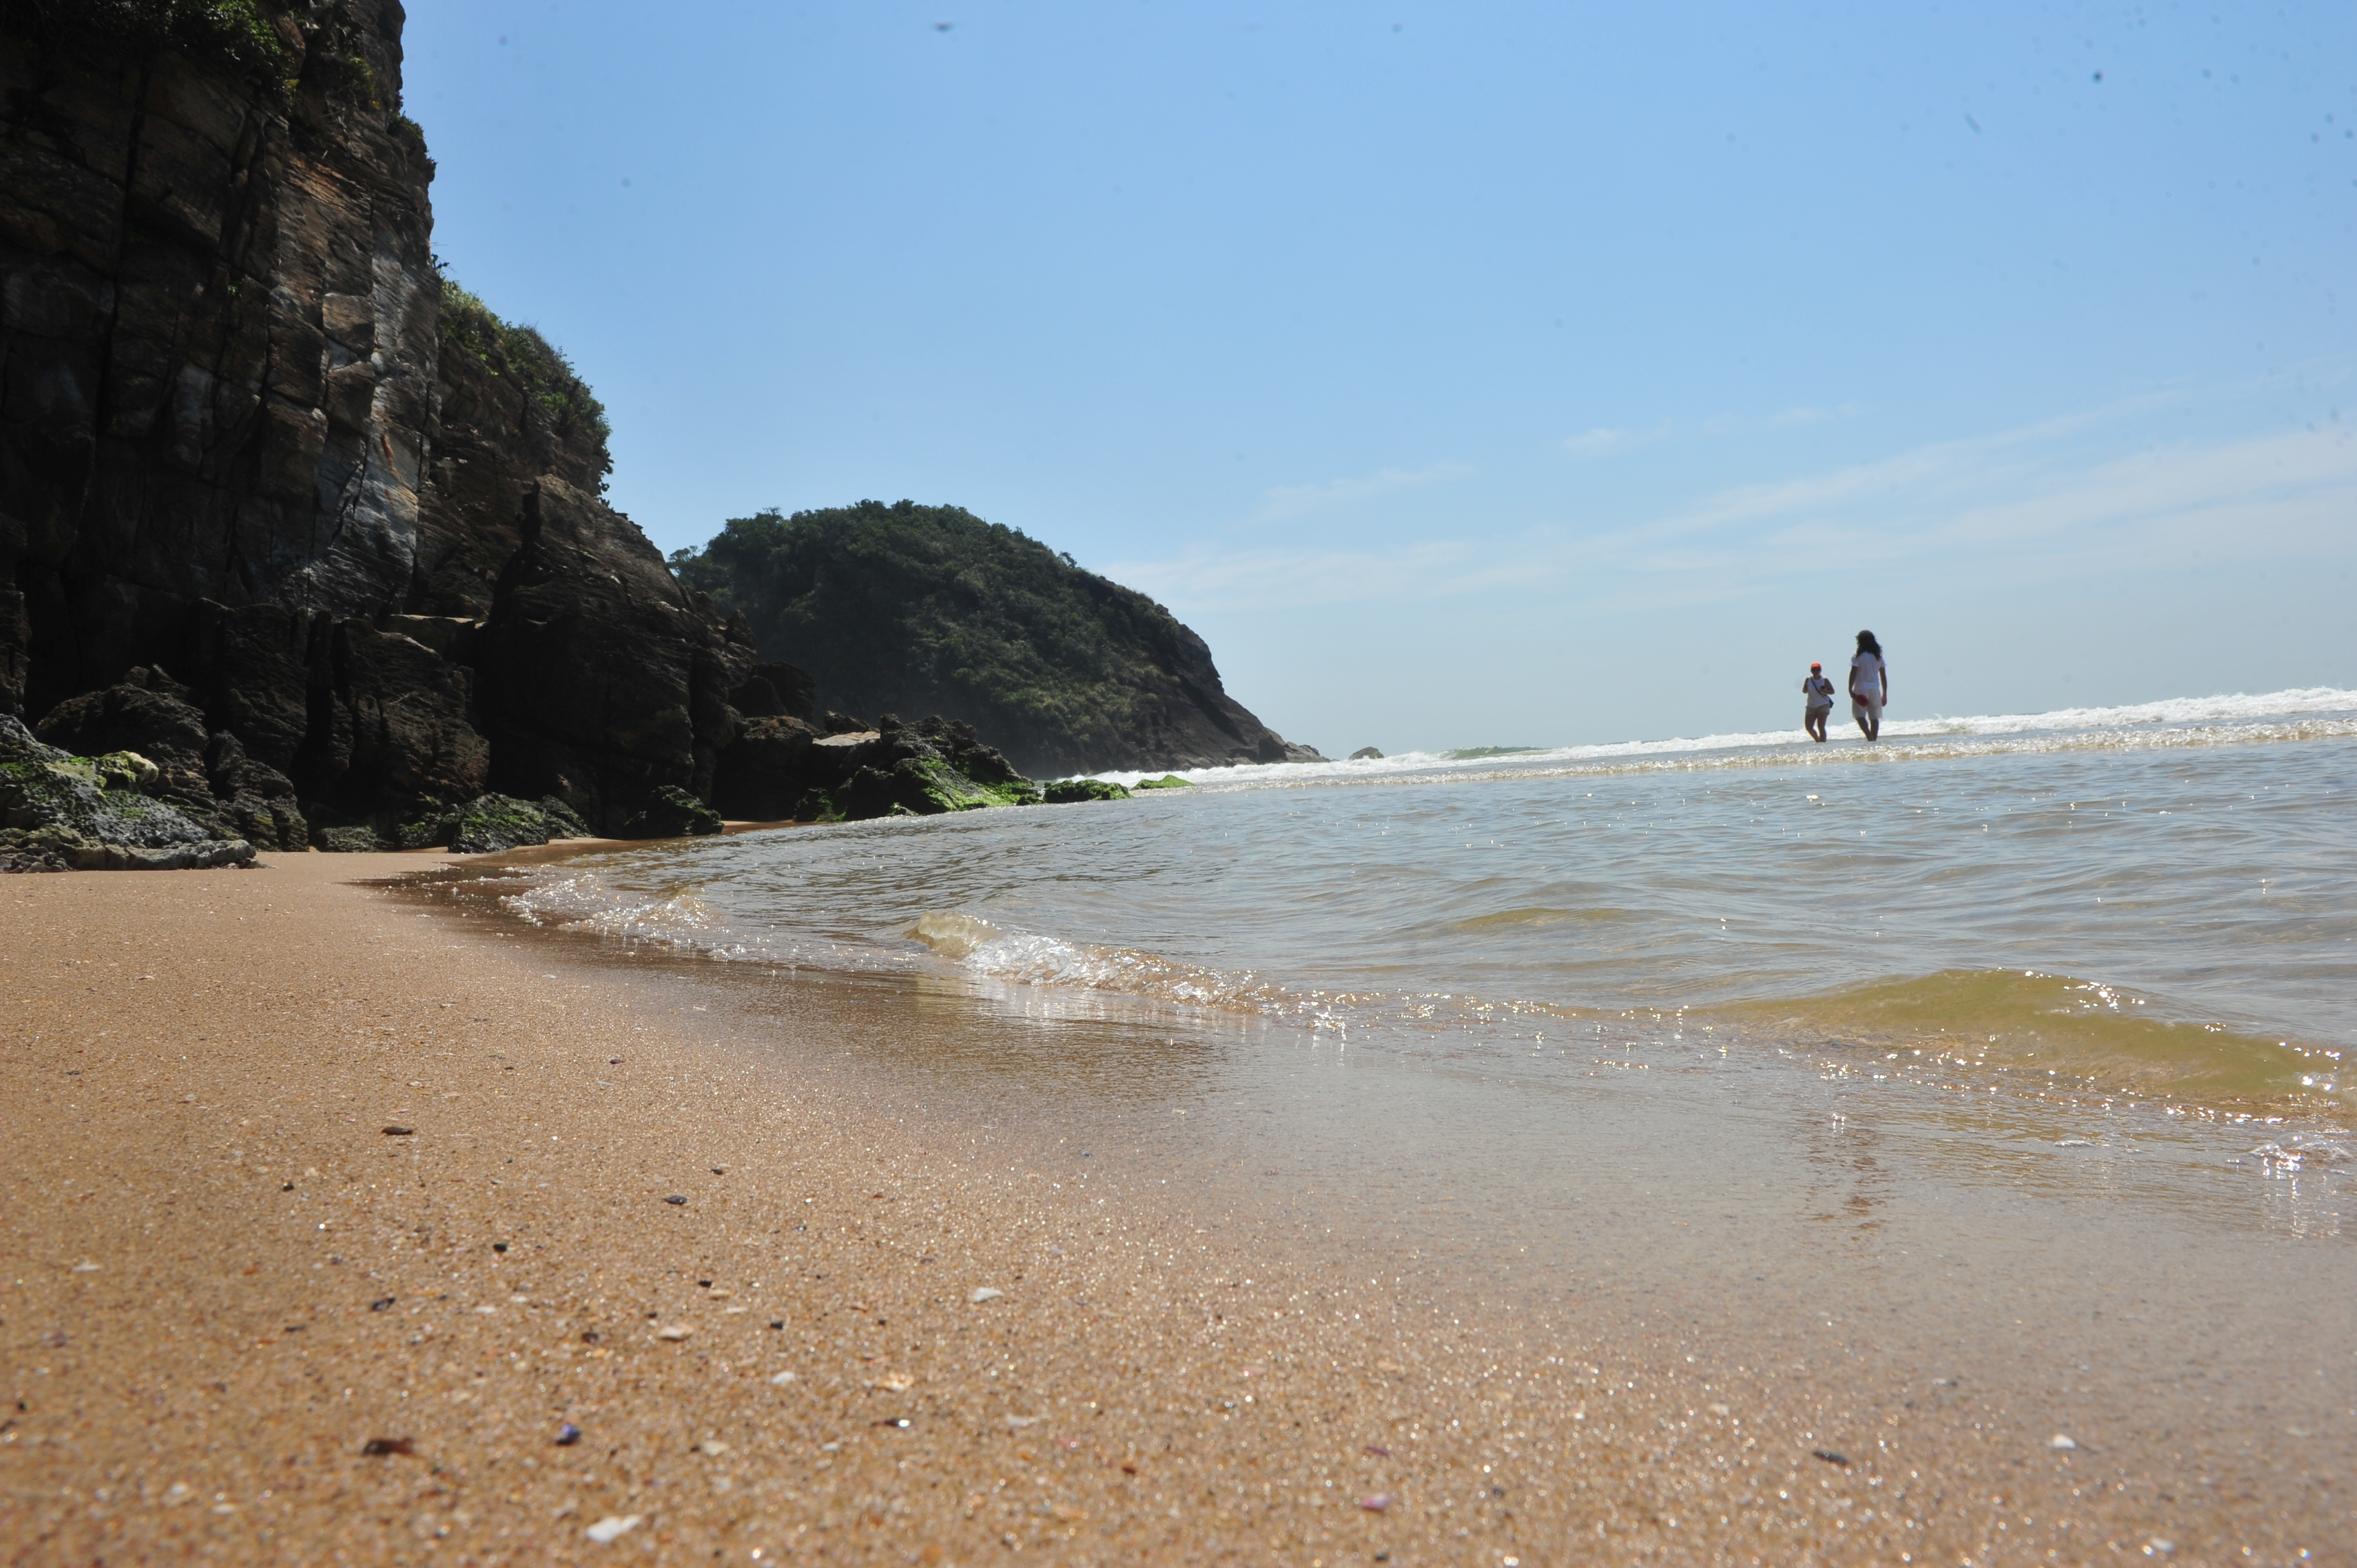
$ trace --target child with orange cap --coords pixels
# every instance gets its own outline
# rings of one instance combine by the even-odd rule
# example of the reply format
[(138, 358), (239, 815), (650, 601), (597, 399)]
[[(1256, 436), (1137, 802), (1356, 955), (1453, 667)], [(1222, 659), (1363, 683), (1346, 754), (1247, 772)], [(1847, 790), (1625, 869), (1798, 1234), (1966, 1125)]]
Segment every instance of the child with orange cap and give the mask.
[(1809, 676), (1802, 682), (1805, 697), (1804, 729), (1814, 741), (1822, 743), (1827, 741), (1826, 725), (1835, 692), (1834, 684), (1823, 675), (1823, 663), (1812, 661)]

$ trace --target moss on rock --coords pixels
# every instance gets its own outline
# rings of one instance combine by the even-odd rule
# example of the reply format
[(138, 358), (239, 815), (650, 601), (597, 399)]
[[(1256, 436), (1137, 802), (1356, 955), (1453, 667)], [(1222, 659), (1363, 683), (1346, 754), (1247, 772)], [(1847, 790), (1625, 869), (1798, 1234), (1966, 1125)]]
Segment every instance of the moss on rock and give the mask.
[(553, 837), (566, 836), (540, 804), (489, 792), (461, 808), (447, 842), (455, 853), (485, 854), (519, 847), (546, 844)]
[(1125, 800), (1131, 798), (1131, 790), (1118, 784), (1093, 779), (1074, 779), (1051, 781), (1044, 786), (1044, 799), (1048, 804), (1061, 804), (1094, 800)]

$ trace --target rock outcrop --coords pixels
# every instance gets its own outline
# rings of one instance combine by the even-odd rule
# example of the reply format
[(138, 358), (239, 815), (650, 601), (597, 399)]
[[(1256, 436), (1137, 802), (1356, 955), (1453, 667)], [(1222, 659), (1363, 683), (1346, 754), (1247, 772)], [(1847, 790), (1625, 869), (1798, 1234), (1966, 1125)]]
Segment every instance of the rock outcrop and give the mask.
[(0, 870), (179, 869), (251, 864), (255, 850), (243, 839), (223, 839), (212, 825), (173, 803), (162, 768), (140, 754), (124, 749), (95, 757), (78, 757), (39, 740), (13, 715), (0, 715)]
[[(670, 791), (707, 800), (756, 660), (750, 635), (673, 576), (640, 532), (600, 499), (608, 461), (602, 410), (544, 338), (505, 324), (440, 276), (430, 252), (432, 166), (420, 131), (399, 113), (402, 6), (394, 0), (300, 5), (246, 0), (200, 6), (12, 6), (0, 27), (0, 712), (36, 720), (81, 746), (117, 732), (145, 735), (171, 796), (273, 846), (393, 847), (460, 820), (488, 794), (554, 802), (567, 822), (616, 832), (677, 811)], [(748, 694), (785, 714), (811, 695), (764, 678)]]
[(1020, 532), (955, 508), (866, 502), (854, 507), (735, 520), (702, 552), (676, 552), (672, 561), (683, 578), (744, 616), (765, 658), (789, 660), (815, 678), (813, 702), (854, 711), (936, 712), (978, 726), (1028, 773), (1059, 774), (1322, 760), (1314, 749), (1286, 742), (1227, 693), (1204, 640), (1153, 599), (1085, 570)]
[(791, 715), (748, 720), (743, 736), (724, 754), (714, 802), (726, 815), (751, 820), (842, 821), (897, 815), (931, 815), (988, 807), (1040, 803), (1040, 788), (1019, 774), (1000, 752), (980, 741), (971, 725), (933, 716), (910, 725), (886, 714), (869, 729), (849, 719), (830, 733)]

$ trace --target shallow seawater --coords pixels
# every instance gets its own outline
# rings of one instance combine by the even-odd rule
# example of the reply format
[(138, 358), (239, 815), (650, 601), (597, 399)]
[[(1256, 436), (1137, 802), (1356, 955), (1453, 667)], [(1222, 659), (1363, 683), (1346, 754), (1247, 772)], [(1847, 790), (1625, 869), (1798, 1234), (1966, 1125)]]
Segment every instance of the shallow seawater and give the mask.
[(1850, 1378), (1964, 1377), (2022, 1422), (2147, 1444), (2161, 1471), (2242, 1466), (2262, 1488), (2357, 1466), (2357, 1098), (2343, 1066), (2357, 1039), (2357, 693), (2299, 693), (2017, 720), (1817, 748), (1780, 737), (1223, 771), (1127, 801), (766, 832), (640, 847), (492, 872), (449, 891), (542, 928), (592, 963), (642, 959), (756, 1050), (880, 1074), (946, 1139), (975, 1124), (1020, 1132), (1035, 1175), (1088, 1192), (1143, 1184), (1254, 1208), (1340, 1266), (1425, 1282), (1436, 1300), (1520, 1301), (1589, 1322), (1673, 1323), (1719, 1355)]
[(2288, 693), (2191, 717), (2075, 714), (1817, 749), (1782, 738), (1217, 772), (1130, 801), (792, 830), (619, 852), (540, 871), (509, 903), (537, 919), (609, 931), (737, 961), (806, 968), (931, 972), (972, 984), (1275, 1021), (1343, 1050), (1488, 1053), (1527, 1075), (1584, 1071), (1598, 1045), (1703, 1040), (1771, 1069), (1793, 1058), (1924, 1091), (1972, 1088), (2078, 1103), (2151, 1105), (2186, 1117), (2331, 1133), (2349, 1127), (2357, 1093), (2343, 1067), (2357, 1033), (2357, 820), (2348, 786), (2357, 754), (2357, 693)]

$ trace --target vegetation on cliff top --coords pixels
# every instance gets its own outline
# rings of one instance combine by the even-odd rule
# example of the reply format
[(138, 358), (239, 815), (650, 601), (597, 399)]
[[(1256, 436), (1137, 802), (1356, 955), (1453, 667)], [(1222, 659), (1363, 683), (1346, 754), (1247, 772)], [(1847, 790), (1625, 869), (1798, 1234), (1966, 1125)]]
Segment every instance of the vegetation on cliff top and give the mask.
[(473, 356), (490, 375), (509, 378), (548, 421), (558, 438), (569, 444), (587, 443), (595, 449), (598, 473), (610, 473), (612, 466), (607, 445), (611, 431), (604, 407), (563, 353), (535, 328), (505, 322), (473, 294), (447, 277), (442, 280), (440, 335), (444, 353), (454, 347)]
[(37, 36), (51, 41), (71, 40), (138, 59), (174, 50), (199, 63), (225, 68), (261, 87), (281, 87), (293, 73), (294, 61), (283, 40), (254, 0), (18, 0), (4, 8), (13, 21), (22, 18)]
[[(267, 95), (295, 91), (306, 79), (333, 102), (386, 108), (378, 81), (342, 0), (317, 5), (265, 5), (257, 0), (0, 0), (0, 23), (22, 26), (48, 44), (64, 43), (144, 63), (173, 52), (201, 67), (223, 70)], [(423, 150), (422, 134), (404, 117), (395, 116), (399, 127)], [(281, 27), (291, 27), (301, 40), (300, 56), (289, 47)]]
[(732, 519), (703, 551), (675, 551), (672, 568), (686, 584), (710, 594), (722, 609), (744, 612), (766, 657), (794, 663), (816, 677), (822, 701), (852, 713), (938, 713), (967, 720), (1012, 754), (1107, 749), (1132, 728), (1135, 706), (1181, 648), (1200, 645), (1160, 604), (1091, 573), (1018, 531), (985, 521), (961, 508), (865, 500), (852, 507)]

